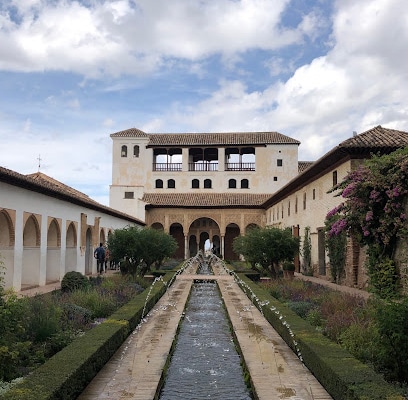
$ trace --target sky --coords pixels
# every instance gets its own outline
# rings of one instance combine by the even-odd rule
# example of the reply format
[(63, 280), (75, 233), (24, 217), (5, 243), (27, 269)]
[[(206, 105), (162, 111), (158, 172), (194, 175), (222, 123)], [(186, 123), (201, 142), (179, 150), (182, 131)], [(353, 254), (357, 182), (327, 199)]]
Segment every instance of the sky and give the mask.
[(342, 141), (378, 125), (408, 131), (408, 2), (403, 0), (83, 0), (0, 0), (0, 166), (25, 174), (40, 171), (88, 195), (102, 204), (109, 205), (109, 189), (112, 173), (112, 133), (134, 127), (150, 133), (277, 131), (300, 141), (299, 160), (310, 161), (318, 159)]

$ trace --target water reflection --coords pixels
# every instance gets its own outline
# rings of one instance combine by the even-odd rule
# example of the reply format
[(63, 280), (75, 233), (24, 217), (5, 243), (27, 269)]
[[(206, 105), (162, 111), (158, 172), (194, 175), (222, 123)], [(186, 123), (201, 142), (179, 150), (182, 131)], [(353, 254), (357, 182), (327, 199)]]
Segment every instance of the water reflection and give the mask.
[[(185, 311), (176, 346), (169, 366), (166, 379), (159, 400), (202, 399), (252, 399), (251, 394), (244, 382), (243, 373), (240, 363), (241, 359), (236, 350), (229, 327), (227, 317), (216, 283), (212, 282), (202, 282), (193, 284), (191, 295)], [(208, 267), (204, 262), (203, 266), (206, 273), (211, 273)]]

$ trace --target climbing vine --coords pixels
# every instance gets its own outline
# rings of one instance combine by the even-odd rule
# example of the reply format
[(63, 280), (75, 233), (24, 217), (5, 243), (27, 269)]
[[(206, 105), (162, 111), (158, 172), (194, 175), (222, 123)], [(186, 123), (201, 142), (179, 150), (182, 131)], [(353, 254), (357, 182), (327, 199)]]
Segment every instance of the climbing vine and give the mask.
[(311, 246), (310, 231), (310, 227), (308, 226), (304, 228), (304, 234), (302, 251), (303, 259), (303, 266), (304, 272), (307, 276), (312, 274), (311, 261)]
[(340, 283), (341, 279), (344, 274), (344, 270), (346, 259), (346, 254), (347, 236), (345, 231), (337, 228), (343, 224), (340, 223), (341, 217), (333, 211), (328, 213), (325, 220), (326, 242), (326, 247), (330, 261), (330, 271), (333, 282)]
[[(362, 246), (368, 246), (368, 260), (367, 271), (370, 279), (371, 289), (382, 297), (389, 297), (384, 293), (395, 293), (398, 288), (397, 272), (393, 258), (398, 240), (408, 236), (407, 217), (405, 213), (408, 191), (408, 147), (380, 157), (375, 155), (355, 170), (350, 172), (341, 183), (334, 188), (331, 192), (338, 191), (338, 195), (343, 197), (345, 201), (329, 212), (326, 218), (326, 229), (328, 241), (345, 234), (353, 234)], [(389, 290), (383, 291), (385, 281)]]

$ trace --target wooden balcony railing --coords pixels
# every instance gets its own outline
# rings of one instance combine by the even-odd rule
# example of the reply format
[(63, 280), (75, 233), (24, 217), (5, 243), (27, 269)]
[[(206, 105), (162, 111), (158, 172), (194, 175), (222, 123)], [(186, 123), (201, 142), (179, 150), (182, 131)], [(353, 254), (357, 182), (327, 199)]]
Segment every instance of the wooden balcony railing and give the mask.
[(255, 171), (255, 163), (251, 162), (247, 162), (249, 163), (226, 163), (225, 166), (225, 170), (228, 171)]
[(204, 162), (200, 163), (201, 162), (197, 162), (195, 163), (189, 163), (189, 171), (218, 171), (218, 163), (208, 163)]
[(182, 171), (182, 163), (153, 163), (153, 171), (160, 171), (167, 172), (165, 171), (173, 172)]

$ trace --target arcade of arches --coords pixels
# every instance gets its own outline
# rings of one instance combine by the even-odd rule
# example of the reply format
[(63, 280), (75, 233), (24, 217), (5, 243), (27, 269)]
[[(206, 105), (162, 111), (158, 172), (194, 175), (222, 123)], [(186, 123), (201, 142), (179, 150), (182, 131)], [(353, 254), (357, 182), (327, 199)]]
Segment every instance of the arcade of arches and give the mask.
[(177, 209), (151, 208), (146, 214), (146, 219), (147, 225), (155, 229), (160, 229), (172, 235), (176, 240), (178, 244), (178, 248), (175, 255), (176, 259), (186, 259), (195, 255), (200, 250), (204, 251), (209, 250), (214, 252), (227, 260), (238, 260), (239, 256), (233, 250), (232, 244), (235, 237), (242, 235), (250, 228), (256, 226), (265, 226), (265, 217), (262, 210), (252, 209)]

